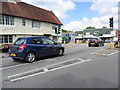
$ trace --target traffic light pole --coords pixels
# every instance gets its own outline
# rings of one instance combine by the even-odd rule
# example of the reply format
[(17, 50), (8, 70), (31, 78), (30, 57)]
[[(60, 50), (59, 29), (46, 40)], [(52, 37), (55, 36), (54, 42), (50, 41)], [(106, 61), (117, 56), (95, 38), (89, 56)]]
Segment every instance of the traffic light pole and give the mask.
[(57, 43), (58, 41), (58, 31), (57, 33)]

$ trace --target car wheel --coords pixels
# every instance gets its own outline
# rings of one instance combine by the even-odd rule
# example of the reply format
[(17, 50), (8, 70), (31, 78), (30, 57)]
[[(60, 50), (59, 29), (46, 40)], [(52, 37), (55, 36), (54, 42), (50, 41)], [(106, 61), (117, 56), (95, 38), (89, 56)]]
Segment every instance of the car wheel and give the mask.
[(31, 52), (27, 54), (25, 58), (25, 61), (30, 63), (34, 62), (36, 58), (34, 53), (32, 52)]
[(15, 61), (21, 60), (16, 58), (11, 58)]
[(101, 45), (104, 46), (104, 44)]
[(98, 44), (98, 47), (101, 47), (101, 44)]
[(62, 56), (64, 52), (63, 51), (62, 49), (59, 49), (59, 56)]
[(88, 47), (91, 47), (90, 43), (89, 45), (88, 43)]

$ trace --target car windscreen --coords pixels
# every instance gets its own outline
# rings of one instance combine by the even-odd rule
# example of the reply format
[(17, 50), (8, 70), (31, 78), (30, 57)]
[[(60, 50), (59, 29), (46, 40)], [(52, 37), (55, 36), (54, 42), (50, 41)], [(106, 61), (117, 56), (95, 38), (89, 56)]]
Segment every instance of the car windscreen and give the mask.
[(17, 45), (24, 44), (26, 43), (26, 39), (24, 38), (20, 38), (16, 40), (13, 44), (13, 45)]

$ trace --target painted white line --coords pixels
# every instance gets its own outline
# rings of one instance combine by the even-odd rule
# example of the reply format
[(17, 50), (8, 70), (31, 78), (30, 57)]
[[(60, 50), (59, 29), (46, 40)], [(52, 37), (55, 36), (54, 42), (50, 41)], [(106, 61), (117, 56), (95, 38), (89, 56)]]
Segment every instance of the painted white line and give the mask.
[(42, 69), (45, 71), (46, 73), (48, 70), (46, 67)]
[(92, 54), (96, 54), (94, 53), (99, 54), (97, 53), (104, 50), (106, 49), (102, 49), (101, 50), (91, 53)]
[(30, 77), (38, 75), (49, 72), (53, 71), (64, 68), (78, 64), (85, 62), (87, 62), (91, 60), (91, 59), (87, 60), (84, 61), (83, 59), (83, 62), (79, 62), (72, 64), (61, 67), (50, 70), (49, 70), (45, 72), (36, 73), (31, 75), (26, 76), (14, 79), (9, 80), (12, 82), (14, 82), (15, 81), (24, 79)]
[[(35, 61), (37, 62), (29, 63), (21, 64), (12, 66), (1, 68), (0, 67), (0, 71), (3, 70), (12, 68), (22, 66), (29, 64), (37, 63), (39, 61)], [(54, 61), (58, 59), (56, 59), (47, 59), (44, 61)]]
[(120, 51), (116, 51), (116, 52), (111, 53), (105, 56), (110, 56), (114, 54), (119, 53)]
[(24, 63), (26, 64), (21, 64), (12, 66), (1, 68), (0, 69), (1, 70), (7, 69), (15, 67), (23, 66), (28, 64), (30, 63)]
[(58, 59), (56, 59), (47, 59), (44, 61), (54, 61)]
[(108, 54), (101, 54), (105, 56)]
[(23, 66), (29, 64), (37, 63), (37, 60), (36, 62), (30, 63), (21, 64), (17, 65), (10, 66), (8, 67), (0, 68), (0, 70), (8, 69), (16, 67)]
[(39, 68), (25, 72), (13, 75), (7, 77), (10, 78), (21, 75), (31, 72), (33, 72), (43, 68), (52, 66), (56, 65), (69, 61), (76, 59), (77, 58), (74, 58), (72, 59), (58, 63), (57, 63), (50, 65)]

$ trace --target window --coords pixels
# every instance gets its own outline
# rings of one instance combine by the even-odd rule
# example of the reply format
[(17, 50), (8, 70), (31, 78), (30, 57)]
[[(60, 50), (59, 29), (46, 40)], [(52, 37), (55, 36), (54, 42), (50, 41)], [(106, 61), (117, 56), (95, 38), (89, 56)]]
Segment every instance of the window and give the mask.
[(0, 43), (2, 43), (2, 35), (0, 35)]
[(16, 40), (14, 44), (15, 45), (25, 44), (26, 43), (26, 39), (22, 38), (20, 38)]
[(52, 29), (55, 34), (59, 33), (58, 32), (57, 25), (53, 24), (52, 25)]
[(0, 25), (14, 25), (14, 17), (10, 16), (2, 15), (0, 15)]
[(99, 31), (94, 31), (94, 34), (97, 35), (99, 34)]
[(54, 45), (54, 42), (52, 40), (46, 39), (41, 39), (43, 40), (43, 44), (47, 44)]
[(10, 21), (11, 23), (9, 24), (14, 25), (14, 17), (10, 17)]
[(40, 28), (40, 22), (38, 21), (32, 21), (32, 28)]
[(38, 39), (31, 39), (30, 42), (30, 44), (43, 44), (41, 43), (43, 42)]
[(106, 34), (110, 34), (110, 31), (106, 31)]
[(2, 23), (4, 26), (5, 22), (5, 16), (2, 16)]
[(0, 26), (2, 23), (2, 15), (0, 15)]
[(22, 19), (22, 26), (26, 26), (26, 20), (24, 19)]
[(13, 38), (12, 35), (0, 35), (0, 42), (3, 43), (12, 43), (13, 42)]
[(9, 20), (9, 16), (7, 16), (5, 17), (6, 21), (6, 25), (9, 25), (10, 24)]

